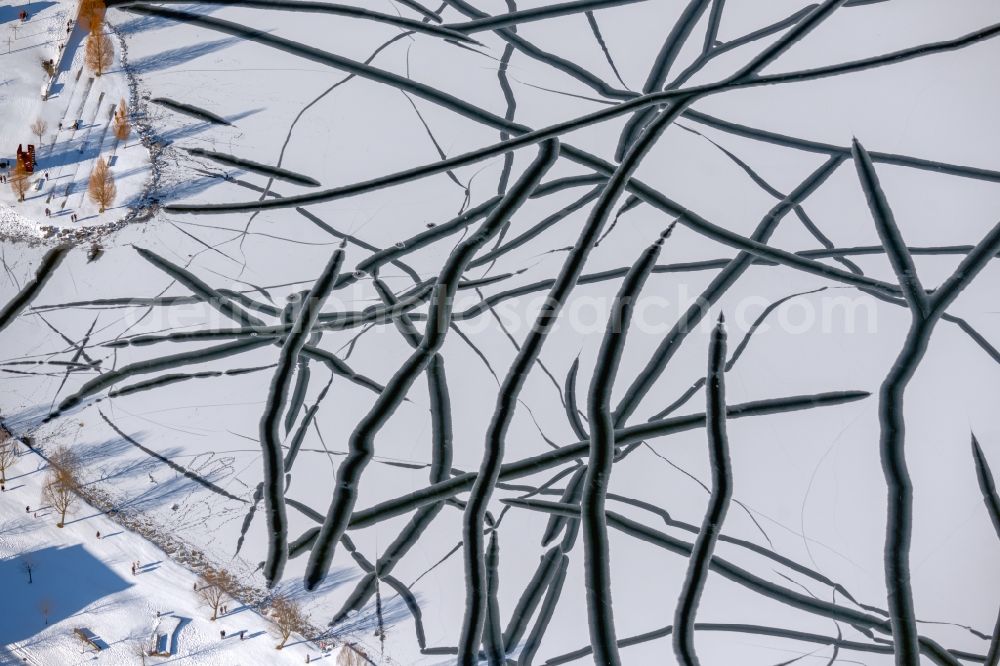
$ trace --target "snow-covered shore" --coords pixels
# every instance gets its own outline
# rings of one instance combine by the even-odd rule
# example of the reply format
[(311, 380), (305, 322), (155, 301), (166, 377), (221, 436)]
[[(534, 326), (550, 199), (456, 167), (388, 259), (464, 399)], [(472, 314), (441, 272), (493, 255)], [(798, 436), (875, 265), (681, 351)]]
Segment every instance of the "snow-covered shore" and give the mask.
[[(297, 664), (325, 659), (321, 649), (294, 636), (282, 651), (274, 650), (279, 638), (273, 625), (254, 607), (230, 600), (226, 612), (216, 621), (209, 620), (211, 612), (192, 590), (199, 576), (173, 561), (170, 555), (93, 507), (77, 500), (63, 529), (56, 526), (58, 515), (40, 499), (47, 466), (43, 456), (22, 446), (15, 466), (7, 472), (7, 490), (0, 494), (0, 583), (5, 591), (0, 632), (0, 664), (20, 662), (60, 666), (91, 661), (101, 664), (137, 663), (136, 645), (150, 646), (153, 635), (168, 634), (173, 658), (207, 666), (238, 664)], [(79, 627), (95, 634), (103, 650), (85, 645), (73, 631)], [(135, 574), (131, 573), (132, 562), (140, 563)], [(26, 564), (31, 566), (30, 582)]]
[[(109, 29), (115, 48), (114, 62), (102, 76), (95, 76), (84, 64), (85, 31), (74, 20), (77, 0), (61, 0), (57, 2), (38, 2), (26, 4), (29, 20), (10, 19), (10, 52), (0, 54), (0, 110), (0, 161), (7, 161), (9, 169), (0, 171), (7, 176), (18, 146), (34, 145), (37, 164), (23, 203), (7, 184), (0, 185), (0, 235), (10, 239), (52, 239), (81, 243), (117, 228), (140, 207), (151, 175), (150, 155), (134, 128), (126, 140), (117, 140), (111, 127), (111, 112), (123, 100), (130, 106), (130, 74), (123, 65), (121, 40)], [(110, 163), (118, 192), (113, 204), (103, 213), (87, 195), (88, 180), (93, 167), (101, 157)], [(58, 70), (51, 80), (39, 63), (51, 58)], [(39, 119), (47, 126), (40, 138), (29, 127)], [(51, 91), (46, 99), (41, 93), (43, 86)], [(109, 25), (116, 12), (110, 11)]]

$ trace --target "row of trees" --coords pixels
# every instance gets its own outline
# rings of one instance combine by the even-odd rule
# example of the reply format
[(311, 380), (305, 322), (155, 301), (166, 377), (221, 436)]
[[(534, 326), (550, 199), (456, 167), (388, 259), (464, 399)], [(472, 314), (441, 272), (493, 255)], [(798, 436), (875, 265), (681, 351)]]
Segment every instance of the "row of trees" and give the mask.
[[(42, 502), (56, 510), (60, 517), (56, 527), (64, 528), (67, 513), (78, 500), (81, 463), (76, 453), (68, 447), (57, 447), (49, 456), (49, 465), (42, 492)], [(293, 633), (307, 634), (309, 630), (309, 617), (298, 601), (286, 593), (277, 593), (268, 601), (266, 615), (270, 617), (279, 631), (281, 639), (276, 649), (283, 649)], [(238, 590), (238, 582), (234, 575), (222, 568), (208, 568), (194, 585), (197, 595), (211, 611), (210, 621), (215, 621), (227, 599), (235, 598)], [(5, 473), (17, 456), (16, 440), (0, 427), (0, 482), (5, 482)], [(364, 652), (356, 648), (343, 650), (338, 663), (347, 666), (364, 663)], [(29, 559), (22, 564), (30, 583), (33, 566)], [(145, 658), (145, 649), (143, 641), (137, 641), (138, 653)], [(41, 608), (43, 615), (47, 616), (49, 608), (47, 603)]]
[[(91, 199), (98, 204), (102, 213), (114, 202), (117, 192), (116, 185), (108, 164), (104, 158), (100, 158), (95, 166), (88, 183), (88, 192)], [(30, 174), (20, 163), (16, 163), (7, 179), (18, 200), (23, 202), (30, 187)], [(112, 129), (115, 136), (119, 141), (127, 140), (131, 133), (131, 125), (127, 106), (125, 100), (121, 99), (112, 119)], [(31, 130), (39, 139), (39, 145), (49, 125), (39, 117), (30, 126)]]
[[(98, 78), (112, 65), (114, 57), (113, 44), (106, 30), (104, 22), (106, 7), (104, 0), (80, 0), (77, 20), (89, 33), (85, 46), (85, 64)], [(88, 195), (99, 207), (102, 214), (114, 201), (117, 193), (115, 183), (106, 160), (102, 157), (95, 166), (88, 183)], [(30, 174), (21, 164), (15, 164), (7, 179), (18, 201), (23, 202), (30, 187)], [(114, 114), (112, 125), (113, 133), (119, 141), (126, 141), (131, 132), (127, 106), (123, 98)], [(31, 125), (31, 131), (39, 138), (39, 148), (48, 126), (43, 119), (39, 118)]]
[[(277, 593), (267, 603), (267, 615), (271, 618), (281, 634), (281, 642), (275, 647), (282, 650), (293, 632), (306, 633), (309, 629), (308, 616), (297, 601), (287, 594)], [(212, 612), (210, 620), (215, 621), (218, 617), (220, 609), (228, 599), (236, 596), (238, 583), (235, 577), (225, 569), (209, 568), (201, 576), (195, 586), (195, 590), (200, 599)]]
[[(103, 157), (98, 160), (90, 176), (88, 184), (88, 194), (92, 201), (98, 205), (101, 214), (114, 203), (117, 193), (117, 188), (109, 166)], [(21, 163), (16, 163), (7, 179), (14, 193), (22, 203), (30, 187), (30, 175)]]
[[(88, 194), (93, 201), (98, 204), (102, 213), (114, 202), (117, 192), (114, 179), (106, 160), (102, 157), (98, 161), (90, 177), (88, 188)], [(131, 132), (127, 103), (122, 98), (114, 113), (112, 121), (112, 129), (115, 136), (119, 141), (126, 141)]]

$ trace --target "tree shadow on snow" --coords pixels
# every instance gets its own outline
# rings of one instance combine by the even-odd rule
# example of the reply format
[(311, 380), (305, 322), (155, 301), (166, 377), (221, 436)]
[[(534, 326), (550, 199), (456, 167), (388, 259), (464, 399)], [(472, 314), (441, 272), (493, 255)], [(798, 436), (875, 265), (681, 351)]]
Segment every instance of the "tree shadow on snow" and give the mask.
[(307, 637), (311, 640), (337, 639), (342, 640), (346, 637), (357, 635), (370, 635), (381, 627), (388, 631), (394, 626), (406, 620), (410, 613), (406, 603), (399, 595), (383, 598), (380, 613), (375, 602), (371, 601), (360, 611), (350, 615), (335, 626), (329, 627), (319, 636)]
[[(117, 25), (118, 30), (126, 34), (133, 34), (142, 32), (151, 31), (178, 25), (176, 21), (162, 17), (152, 16), (143, 16), (128, 20)], [(185, 11), (189, 13), (201, 15), (209, 15), (220, 10), (222, 6), (196, 6), (192, 7), (185, 7)]]
[(137, 59), (131, 62), (131, 66), (134, 71), (144, 74), (184, 64), (206, 55), (222, 50), (243, 40), (235, 36), (223, 39), (205, 42), (199, 44), (172, 49)]
[[(230, 459), (207, 452), (193, 456), (186, 455), (184, 467), (180, 467), (173, 460), (185, 452), (179, 447), (158, 448), (144, 443), (146, 433), (139, 431), (124, 437), (115, 437), (89, 442), (76, 443), (72, 447), (82, 465), (84, 486), (106, 487), (111, 483), (118, 491), (114, 509), (148, 511), (169, 505), (178, 506), (202, 491), (204, 487), (192, 476), (214, 484), (232, 475)], [(2, 420), (6, 427), (16, 434), (34, 431), (49, 412), (47, 407), (36, 406), (6, 417)], [(67, 524), (91, 518), (100, 514), (89, 513), (70, 520)], [(38, 468), (31, 473), (45, 470), (44, 460), (38, 459)], [(46, 447), (36, 445), (44, 456)], [(203, 510), (210, 513), (211, 507), (206, 505)], [(9, 480), (18, 478), (10, 475)]]

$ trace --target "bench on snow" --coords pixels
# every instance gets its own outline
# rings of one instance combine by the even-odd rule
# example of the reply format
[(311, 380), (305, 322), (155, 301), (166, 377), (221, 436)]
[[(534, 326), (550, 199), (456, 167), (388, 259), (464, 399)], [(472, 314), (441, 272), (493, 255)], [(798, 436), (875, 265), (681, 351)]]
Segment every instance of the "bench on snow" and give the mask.
[(152, 647), (149, 652), (150, 656), (170, 657), (171, 653), (168, 647), (169, 634), (157, 631), (153, 636)]
[(84, 642), (99, 651), (103, 650), (107, 646), (99, 637), (87, 628), (80, 627), (73, 629), (73, 633)]

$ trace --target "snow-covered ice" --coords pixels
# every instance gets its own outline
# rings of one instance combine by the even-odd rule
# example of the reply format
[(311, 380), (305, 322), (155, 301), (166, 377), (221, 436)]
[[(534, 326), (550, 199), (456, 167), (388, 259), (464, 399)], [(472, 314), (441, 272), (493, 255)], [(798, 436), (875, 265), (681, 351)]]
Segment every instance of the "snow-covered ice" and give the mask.
[[(125, 225), (100, 239), (104, 253), (74, 247), (18, 314), (0, 325), (0, 419), (13, 433), (33, 437), (43, 450), (69, 444), (85, 455), (85, 481), (264, 594), (263, 564), (284, 535), (291, 546), (282, 582), (301, 592), (318, 526), (356, 497), (337, 478), (364, 466), (352, 514), (320, 590), (301, 594), (329, 641), (359, 641), (379, 664), (452, 664), (473, 604), (466, 600), (473, 513), (466, 505), (499, 404), (513, 410), (503, 435), (503, 475), (486, 504), (484, 546), (498, 538), (498, 584), (486, 627), (503, 629), (507, 659), (523, 664), (591, 663), (587, 590), (595, 569), (584, 557), (584, 536), (546, 512), (574, 512), (590, 442), (592, 379), (616, 294), (628, 268), (680, 216), (638, 298), (612, 391), (612, 409), (634, 394), (608, 487), (610, 578), (615, 624), (624, 664), (676, 663), (668, 633), (689, 564), (682, 550), (700, 528), (713, 479), (701, 414), (711, 326), (724, 312), (732, 362), (725, 375), (734, 494), (715, 553), (753, 578), (709, 573), (697, 615), (696, 645), (702, 664), (891, 663), (886, 566), (887, 473), (880, 442), (895, 411), (883, 384), (903, 349), (922, 298), (895, 286), (915, 274), (931, 300), (978, 242), (994, 233), (1000, 207), (1000, 133), (997, 129), (1000, 6), (993, 0), (845, 2), (761, 71), (766, 80), (719, 85), (814, 10), (800, 0), (645, 0), (483, 29), (474, 18), (554, 6), (539, 0), (448, 0), (439, 8), (406, 1), (353, 4), (365, 12), (294, 11), (275, 3), (121, 3), (108, 11), (117, 64), (89, 88), (76, 54), (47, 102), (41, 101), (39, 58), (53, 49), (47, 28), (0, 58), (0, 156), (10, 155), (38, 114), (54, 125), (80, 108), (89, 128), (46, 141), (52, 181), (21, 205), (0, 185), (0, 233), (60, 224), (75, 210), (85, 225)], [(914, 490), (909, 580), (919, 632), (972, 663), (985, 657), (1000, 608), (999, 543), (983, 498), (969, 436), (974, 432), (994, 473), (1000, 470), (1000, 326), (995, 297), (1000, 266), (992, 260), (946, 309), (905, 392), (905, 457)], [(1, 501), (3, 569), (20, 585), (16, 560), (26, 548), (87, 563), (99, 584), (74, 594), (81, 607), (44, 629), (33, 598), (15, 619), (17, 655), (83, 660), (70, 629), (83, 624), (112, 646), (102, 660), (126, 659), (124, 637), (149, 632), (157, 609), (185, 616), (179, 660), (194, 664), (266, 664), (305, 660), (305, 644), (277, 653), (270, 634), (242, 646), (218, 639), (217, 626), (268, 631), (265, 620), (246, 610), (211, 624), (188, 591), (194, 574), (130, 532), (96, 541), (117, 528), (105, 517), (81, 509), (64, 531), (21, 513), (38, 502), (40, 462), (27, 455)], [(431, 287), (455, 248), (476, 238), (489, 212), (522, 181), (543, 149), (534, 141), (510, 151), (500, 141), (599, 112), (616, 115), (558, 133), (562, 154), (494, 238), (468, 260), (438, 361), (417, 378), (374, 437), (370, 461), (355, 430), (408, 363), (427, 328)], [(599, 208), (634, 109), (615, 111), (645, 88), (661, 89), (679, 77), (704, 94), (666, 128), (637, 166), (631, 191)], [(515, 401), (507, 377), (556, 278), (572, 272), (582, 229), (605, 208), (609, 217)], [(124, 96), (136, 120), (129, 146), (100, 143), (120, 181), (116, 207), (99, 217), (82, 195), (108, 105)], [(302, 300), (343, 243), (345, 262), (287, 381), (274, 372)], [(17, 301), (53, 244), (0, 243), (0, 307)], [(652, 70), (684, 10), (700, 12), (663, 81)], [(273, 386), (288, 387), (279, 421), (280, 456), (260, 445)], [(65, 26), (69, 1), (33, 3), (31, 24)], [(862, 149), (869, 154), (892, 218), (883, 217), (864, 173)], [(65, 209), (45, 220), (46, 198), (73, 183)], [(161, 564), (133, 579), (127, 567), (133, 559)], [(439, 24), (479, 43), (425, 29)], [(11, 21), (9, 3), (0, 7), (0, 31)]]

